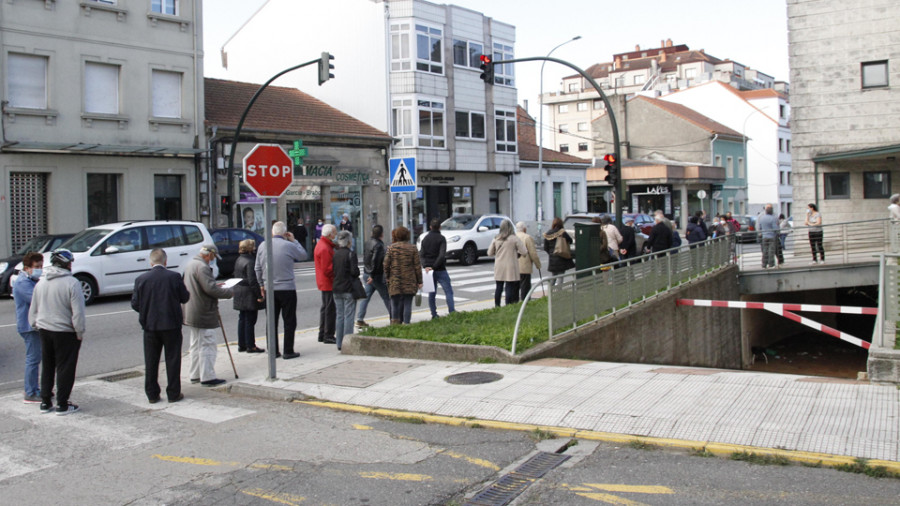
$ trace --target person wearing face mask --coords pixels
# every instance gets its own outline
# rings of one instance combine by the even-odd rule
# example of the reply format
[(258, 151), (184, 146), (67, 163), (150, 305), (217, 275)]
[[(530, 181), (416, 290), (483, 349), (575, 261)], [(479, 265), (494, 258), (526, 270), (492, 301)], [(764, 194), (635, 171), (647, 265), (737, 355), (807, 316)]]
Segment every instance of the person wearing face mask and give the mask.
[(321, 238), (322, 234), (322, 230), (324, 226), (324, 222), (322, 218), (319, 218), (314, 232), (314, 240), (313, 245), (315, 246)]
[(41, 339), (38, 331), (32, 328), (28, 320), (28, 313), (31, 305), (34, 288), (42, 273), (43, 257), (39, 252), (29, 252), (24, 255), (22, 273), (18, 277), (13, 287), (13, 296), (15, 300), (17, 330), (24, 340), (26, 348), (24, 388), (24, 403), (40, 403), (39, 372), (42, 352)]
[(651, 252), (655, 253), (669, 249), (673, 246), (672, 241), (673, 237), (672, 230), (667, 223), (662, 211), (656, 210), (654, 217), (655, 223), (648, 238), (643, 245), (646, 252)]

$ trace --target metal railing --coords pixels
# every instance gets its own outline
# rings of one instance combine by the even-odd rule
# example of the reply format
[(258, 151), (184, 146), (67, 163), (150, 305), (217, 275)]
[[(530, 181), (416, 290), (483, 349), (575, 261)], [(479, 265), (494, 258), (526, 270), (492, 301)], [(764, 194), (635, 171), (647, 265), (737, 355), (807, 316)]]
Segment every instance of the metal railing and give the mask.
[(892, 253), (884, 253), (879, 256), (879, 289), (878, 314), (872, 340), (872, 346), (891, 348), (895, 347), (897, 342), (897, 329), (900, 324), (900, 254)]
[[(827, 264), (875, 263), (876, 256), (887, 251), (900, 252), (900, 226), (887, 219), (876, 219), (823, 225), (820, 227), (823, 233), (823, 247)], [(780, 231), (779, 235), (786, 233), (784, 239), (783, 255), (786, 267), (799, 267), (809, 265), (812, 261), (812, 251), (809, 235), (810, 227), (800, 226)], [(737, 262), (741, 270), (762, 269), (761, 231), (739, 232), (734, 235), (737, 240), (739, 253)]]
[(690, 245), (686, 243), (679, 247), (634, 258), (546, 278), (533, 286), (524, 299), (517, 318), (511, 350), (515, 354), (522, 320), (534, 292), (540, 287), (546, 293), (549, 339), (581, 327), (639, 302), (658, 295), (684, 282), (707, 274), (732, 263), (734, 258), (733, 235), (709, 240)]

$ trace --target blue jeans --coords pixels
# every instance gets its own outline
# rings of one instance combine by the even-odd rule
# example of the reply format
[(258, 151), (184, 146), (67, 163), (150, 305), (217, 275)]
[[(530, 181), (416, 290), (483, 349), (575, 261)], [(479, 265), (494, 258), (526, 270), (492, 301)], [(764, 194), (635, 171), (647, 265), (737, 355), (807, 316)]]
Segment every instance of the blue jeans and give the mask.
[(412, 305), (414, 294), (400, 294), (391, 296), (391, 320), (400, 320), (404, 323), (410, 323), (412, 309)]
[(40, 396), (39, 375), (39, 369), (41, 362), (42, 352), (41, 339), (38, 331), (34, 330), (20, 334), (25, 342), (26, 349), (25, 366), (24, 388), (26, 396)]
[[(385, 285), (383, 275), (379, 275), (373, 276), (368, 273), (364, 273), (362, 279), (363, 284), (367, 298), (359, 300), (359, 306), (357, 316), (357, 321), (364, 321), (367, 311), (368, 304), (376, 290), (381, 297), (389, 314), (391, 310), (390, 301), (386, 284)], [(371, 283), (367, 282), (371, 279)]]
[(436, 288), (439, 283), (446, 297), (448, 311), (451, 313), (455, 311), (453, 292), (449, 275), (446, 270), (433, 270), (432, 272), (435, 285), (435, 292), (431, 292), (428, 297), (428, 302), (432, 317), (437, 317), (436, 300)]
[(335, 337), (337, 348), (340, 350), (342, 346), (342, 342), (344, 335), (352, 333), (354, 329), (354, 316), (356, 308), (356, 301), (353, 297), (353, 294), (349, 292), (333, 292), (336, 316), (335, 323)]

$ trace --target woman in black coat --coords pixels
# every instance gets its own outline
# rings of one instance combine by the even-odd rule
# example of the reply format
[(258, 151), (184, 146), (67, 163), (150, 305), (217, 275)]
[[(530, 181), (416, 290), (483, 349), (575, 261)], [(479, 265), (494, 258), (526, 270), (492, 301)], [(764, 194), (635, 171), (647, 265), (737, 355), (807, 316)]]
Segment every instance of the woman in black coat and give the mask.
[(265, 350), (255, 346), (255, 326), (258, 316), (258, 310), (264, 306), (260, 288), (254, 269), (256, 257), (256, 244), (254, 239), (246, 239), (239, 242), (239, 255), (234, 264), (234, 277), (242, 279), (239, 283), (233, 287), (233, 308), (239, 311), (238, 328), (238, 352), (261, 353)]
[(573, 240), (564, 229), (562, 219), (555, 217), (551, 225), (551, 230), (544, 234), (544, 249), (549, 255), (548, 269), (552, 275), (557, 275), (561, 274), (567, 270), (575, 267), (574, 259), (570, 258), (564, 258), (554, 253), (556, 247), (557, 239), (562, 238), (570, 247)]

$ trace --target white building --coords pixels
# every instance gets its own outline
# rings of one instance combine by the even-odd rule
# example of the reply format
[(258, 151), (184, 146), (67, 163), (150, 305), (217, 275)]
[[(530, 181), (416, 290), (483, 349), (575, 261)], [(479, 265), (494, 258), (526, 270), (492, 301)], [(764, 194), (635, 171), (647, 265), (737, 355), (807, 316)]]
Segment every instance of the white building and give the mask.
[(48, 1), (7, 1), (0, 3), (0, 19), (3, 140), (0, 157), (0, 255), (6, 256), (35, 234), (77, 232), (88, 226), (130, 219), (197, 219), (209, 213), (208, 199), (197, 201), (201, 183), (197, 173), (198, 155), (204, 151), (201, 1), (154, 2), (150, 0)]
[(790, 152), (791, 134), (789, 124), (790, 110), (787, 97), (772, 89), (742, 92), (729, 85), (716, 80), (659, 97), (663, 100), (684, 105), (738, 132), (747, 140), (747, 209), (743, 209), (742, 201), (737, 207), (725, 204), (726, 210), (738, 214), (756, 214), (762, 211), (765, 204), (771, 203), (786, 216), (791, 216), (793, 211), (790, 184), (791, 165)]
[(512, 175), (518, 171), (515, 76), (511, 65), (496, 68), (496, 84), (489, 86), (480, 79), (479, 56), (486, 51), (498, 59), (514, 57), (515, 28), (471, 10), (419, 0), (334, 0), (327, 2), (298, 2), (290, 0), (270, 0), (222, 47), (222, 61), (227, 67), (229, 79), (261, 83), (285, 68), (317, 58), (325, 50), (334, 55), (335, 78), (317, 88), (315, 65), (284, 76), (277, 83), (296, 87), (396, 138), (390, 157), (416, 157), (419, 191), (410, 206), (415, 232), (419, 232), (430, 217), (445, 218), (453, 214), (498, 212), (514, 216), (519, 212), (512, 208)]

